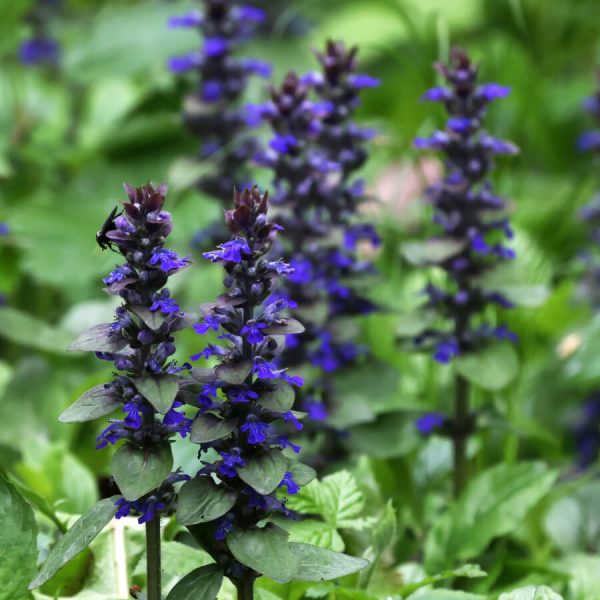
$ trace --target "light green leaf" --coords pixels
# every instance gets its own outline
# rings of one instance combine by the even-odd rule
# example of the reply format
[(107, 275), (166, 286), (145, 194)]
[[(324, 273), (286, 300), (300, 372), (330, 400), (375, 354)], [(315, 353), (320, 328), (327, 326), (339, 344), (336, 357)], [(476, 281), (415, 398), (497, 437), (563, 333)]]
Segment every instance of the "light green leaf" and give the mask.
[(328, 523), (308, 518), (290, 524), (290, 542), (296, 542), (314, 545), (339, 552), (343, 551), (345, 547), (344, 541), (335, 527)]
[(37, 557), (37, 526), (32, 509), (26, 501), (19, 495), (14, 486), (0, 476), (0, 553), (0, 600), (22, 600), (28, 597), (27, 586), (35, 572)]
[(164, 414), (171, 408), (179, 389), (178, 378), (173, 375), (165, 375), (159, 376), (147, 375), (134, 380), (135, 387), (152, 405), (159, 413)]
[(115, 480), (123, 496), (128, 500), (135, 500), (158, 487), (171, 472), (173, 465), (173, 459), (170, 444), (163, 444), (157, 450), (141, 449), (127, 443), (120, 447), (114, 455), (111, 464), (111, 470)]
[(369, 561), (362, 558), (358, 558), (312, 545), (296, 543), (290, 543), (293, 552), (299, 560), (299, 567), (294, 576), (294, 580), (305, 581), (320, 581), (336, 579), (361, 570), (369, 565)]
[(99, 384), (90, 389), (81, 396), (59, 416), (59, 420), (64, 423), (83, 422), (95, 419), (108, 414), (122, 406), (122, 402), (111, 388), (106, 388), (104, 384)]
[(518, 465), (498, 465), (485, 471), (472, 480), (458, 501), (452, 508), (438, 517), (426, 541), (425, 548), (425, 564), (429, 572), (439, 571), (458, 560), (465, 560), (479, 555), (494, 538), (509, 533), (519, 527), (529, 510), (534, 506), (547, 494), (556, 478), (556, 472), (548, 470), (541, 462), (524, 462)]
[(222, 485), (218, 485), (208, 476), (200, 476), (186, 482), (181, 488), (178, 495), (177, 520), (181, 525), (192, 525), (212, 521), (226, 514), (235, 504), (237, 497), (237, 492), (229, 489)]
[(272, 449), (265, 453), (246, 460), (246, 466), (237, 469), (239, 477), (246, 483), (259, 493), (264, 495), (269, 494), (274, 491), (282, 480), (287, 470), (287, 460), (279, 449)]
[(551, 588), (544, 586), (532, 586), (534, 585), (520, 588), (511, 592), (501, 594), (498, 600), (563, 600), (563, 597), (555, 592)]
[(417, 590), (443, 580), (457, 577), (476, 578), (484, 577), (488, 574), (477, 565), (473, 564), (466, 564), (459, 568), (446, 570), (441, 573), (428, 577), (414, 583), (407, 584), (401, 587), (399, 591), (402, 597), (408, 596)]
[(294, 579), (300, 565), (300, 559), (291, 549), (291, 545), (287, 540), (287, 534), (277, 527), (270, 524), (262, 529), (242, 530), (234, 530), (227, 537), (227, 545), (234, 556), (239, 562), (276, 581), (284, 583)]
[(518, 356), (513, 346), (508, 343), (493, 344), (476, 353), (460, 356), (455, 360), (457, 371), (472, 383), (487, 390), (498, 391), (510, 383), (518, 373), (519, 367)]
[(478, 594), (473, 594), (461, 591), (437, 589), (433, 590), (430, 590), (423, 593), (418, 593), (418, 596), (413, 594), (407, 600), (486, 600), (486, 597)]
[(64, 565), (89, 546), (92, 541), (112, 519), (116, 512), (115, 502), (119, 496), (114, 496), (100, 501), (85, 515), (80, 518), (66, 533), (51, 550), (46, 560), (29, 586), (30, 590), (41, 586), (47, 581)]
[(235, 424), (233, 420), (225, 420), (209, 413), (197, 415), (192, 424), (190, 438), (193, 443), (201, 444), (213, 441), (230, 435), (235, 429)]
[(177, 583), (167, 596), (167, 600), (214, 600), (220, 590), (223, 578), (223, 571), (217, 564), (212, 564), (193, 570)]
[(425, 241), (415, 241), (405, 242), (402, 246), (402, 252), (407, 261), (411, 264), (417, 266), (421, 266), (441, 263), (462, 251), (466, 246), (466, 240), (443, 239), (434, 239)]

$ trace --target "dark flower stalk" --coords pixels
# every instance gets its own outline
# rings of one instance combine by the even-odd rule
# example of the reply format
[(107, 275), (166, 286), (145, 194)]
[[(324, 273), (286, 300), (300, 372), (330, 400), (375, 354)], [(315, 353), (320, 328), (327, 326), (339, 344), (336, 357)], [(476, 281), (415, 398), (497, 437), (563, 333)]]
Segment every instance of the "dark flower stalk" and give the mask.
[[(600, 306), (600, 263), (597, 250), (600, 245), (600, 191), (580, 210), (581, 219), (585, 222), (591, 247), (581, 254), (585, 269), (580, 286), (580, 294), (596, 311)], [(596, 461), (600, 447), (600, 436), (599, 432), (600, 416), (600, 396), (599, 392), (594, 392), (584, 403), (581, 416), (573, 431), (577, 453), (577, 463), (582, 468), (587, 468)], [(583, 109), (590, 114), (597, 128), (586, 132), (579, 137), (577, 146), (581, 151), (592, 153), (600, 158), (600, 70), (597, 71), (598, 91), (584, 100)]]
[[(217, 357), (216, 368), (192, 369), (192, 377), (203, 385), (194, 401), (200, 407), (191, 429), (191, 441), (200, 444), (200, 452), (213, 451), (214, 460), (206, 459), (197, 476), (182, 487), (177, 517), (182, 524), (191, 526), (194, 534), (240, 590), (251, 588), (258, 573), (240, 560), (230, 542), (233, 531), (237, 536), (256, 531), (258, 523), (278, 515), (293, 517), (281, 498), (282, 488), (293, 495), (312, 478), (309, 468), (287, 458), (282, 451), (288, 447), (296, 453), (301, 449), (282, 434), (280, 425), (288, 423), (298, 429), (303, 428), (300, 419), (303, 415), (292, 410), (295, 388), (303, 384), (302, 380), (274, 362), (283, 349), (286, 336), (302, 332), (303, 328), (296, 320), (283, 317), (282, 312), (295, 306), (292, 302), (280, 299), (270, 301), (281, 277), (291, 274), (294, 270), (284, 262), (267, 256), (277, 232), (281, 227), (267, 220), (268, 198), (255, 188), (235, 194), (235, 208), (225, 212), (227, 225), (233, 237), (213, 251), (204, 253), (205, 258), (224, 267), (226, 292), (214, 303), (204, 308), (204, 319), (195, 327), (196, 333), (220, 332), (219, 339), (228, 342), (226, 346), (210, 344), (192, 359)], [(213, 499), (218, 508), (209, 515), (194, 512), (194, 507), (204, 498)]]
[[(270, 77), (271, 65), (257, 59), (237, 56), (237, 49), (251, 39), (256, 28), (265, 18), (264, 10), (232, 0), (202, 0), (203, 9), (172, 18), (168, 24), (172, 27), (196, 28), (203, 39), (201, 49), (171, 60), (169, 66), (174, 73), (196, 72), (200, 80), (197, 91), (186, 98), (184, 109), (184, 121), (189, 130), (201, 139), (200, 156), (201, 160), (211, 159), (211, 172), (200, 177), (197, 183), (199, 189), (216, 198), (225, 206), (230, 202), (231, 190), (236, 186), (239, 190), (248, 183), (247, 163), (257, 150), (257, 141), (248, 135), (245, 112), (240, 105), (250, 76)], [(226, 238), (224, 230), (219, 234), (217, 225), (204, 232), (200, 232), (197, 242), (202, 245), (202, 239), (212, 238), (211, 244)]]
[[(434, 211), (433, 220), (443, 231), (425, 246), (437, 249), (439, 258), (426, 260), (426, 264), (435, 264), (446, 272), (447, 282), (443, 288), (429, 283), (425, 291), (427, 299), (426, 308), (442, 317), (450, 325), (443, 329), (427, 329), (414, 340), (420, 346), (433, 344), (435, 361), (446, 364), (455, 357), (477, 352), (494, 340), (516, 341), (516, 335), (504, 325), (492, 326), (485, 322), (484, 313), (489, 304), (511, 309), (512, 303), (500, 293), (483, 288), (480, 278), (501, 263), (514, 258), (514, 252), (503, 244), (503, 238), (512, 238), (513, 233), (505, 213), (506, 201), (494, 193), (489, 178), (495, 155), (517, 153), (514, 144), (492, 137), (482, 127), (489, 103), (508, 94), (510, 89), (494, 83), (477, 84), (478, 70), (463, 50), (456, 48), (451, 51), (450, 65), (437, 64), (435, 68), (445, 79), (448, 87), (435, 87), (424, 94), (424, 100), (442, 103), (449, 115), (445, 130), (435, 132), (430, 138), (416, 138), (416, 148), (440, 151), (445, 155), (446, 175), (440, 182), (430, 187), (427, 194)], [(466, 441), (474, 426), (469, 411), (469, 383), (457, 373), (455, 385), (455, 419), (446, 419), (444, 425), (453, 437), (455, 453), (454, 491), (459, 494), (466, 480)], [(435, 419), (424, 419), (421, 428), (423, 432), (431, 430)]]
[(123, 419), (111, 419), (111, 423), (97, 438), (97, 449), (123, 441), (113, 458), (112, 472), (123, 496), (117, 500), (116, 518), (135, 515), (140, 523), (146, 523), (148, 548), (148, 599), (160, 600), (160, 549), (158, 533), (160, 515), (174, 509), (174, 484), (189, 477), (171, 471), (173, 464), (170, 441), (175, 435), (188, 436), (192, 421), (177, 409), (183, 404), (175, 399), (179, 388), (177, 374), (190, 365), (178, 366), (171, 358), (176, 351), (173, 333), (188, 326), (186, 318), (166, 287), (169, 277), (188, 266), (190, 261), (163, 247), (172, 228), (171, 215), (163, 209), (167, 187), (147, 185), (137, 188), (125, 186), (128, 199), (120, 216), (113, 211), (97, 235), (98, 244), (112, 249), (123, 256), (124, 263), (116, 267), (104, 280), (108, 294), (121, 296), (123, 303), (116, 311), (116, 318), (113, 324), (95, 326), (72, 345), (72, 350), (94, 350), (99, 358), (113, 362), (116, 372), (114, 380), (89, 391), (60, 417), (64, 422), (83, 421), (102, 416), (120, 408), (124, 414)]
[(26, 17), (27, 22), (31, 28), (31, 37), (22, 43), (19, 54), (21, 62), (28, 66), (46, 65), (56, 67), (60, 59), (60, 45), (51, 35), (51, 22), (61, 8), (62, 0), (36, 0)]

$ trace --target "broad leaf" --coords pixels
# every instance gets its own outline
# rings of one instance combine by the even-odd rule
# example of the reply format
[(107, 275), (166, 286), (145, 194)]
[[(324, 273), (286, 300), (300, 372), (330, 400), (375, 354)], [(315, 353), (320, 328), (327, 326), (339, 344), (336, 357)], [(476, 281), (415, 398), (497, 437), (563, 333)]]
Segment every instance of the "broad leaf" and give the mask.
[(90, 389), (81, 396), (59, 416), (59, 420), (64, 423), (81, 422), (92, 420), (110, 413), (122, 406), (122, 401), (114, 392), (111, 388), (106, 388), (104, 383)]
[(402, 246), (402, 252), (407, 261), (412, 265), (419, 266), (434, 264), (439, 264), (461, 252), (467, 245), (467, 240), (443, 239), (433, 239), (425, 241), (415, 241), (405, 242)]
[(201, 383), (209, 383), (215, 381), (217, 378), (214, 368), (205, 368), (195, 367), (191, 369), (190, 374), (193, 379)]
[(294, 578), (300, 565), (300, 559), (291, 549), (291, 545), (287, 540), (287, 534), (282, 530), (272, 525), (268, 525), (262, 529), (242, 530), (235, 529), (227, 537), (227, 544), (234, 557), (241, 563), (274, 580), (283, 583), (290, 581)]
[(100, 501), (85, 515), (80, 518), (55, 545), (50, 552), (46, 560), (29, 586), (31, 590), (41, 586), (47, 581), (64, 565), (81, 552), (87, 548), (92, 541), (112, 519), (116, 512), (115, 502), (119, 496), (114, 496)]
[(220, 439), (229, 435), (235, 430), (235, 423), (231, 420), (225, 420), (209, 413), (203, 415), (199, 414), (194, 420), (192, 424), (190, 438), (191, 441), (198, 444), (205, 443)]
[(438, 574), (425, 578), (420, 581), (402, 586), (399, 591), (402, 597), (405, 597), (419, 589), (433, 584), (446, 579), (452, 579), (457, 577), (476, 578), (484, 577), (488, 574), (477, 565), (473, 564), (466, 564), (461, 567), (456, 569), (450, 569)]
[(335, 527), (328, 523), (322, 521), (309, 518), (304, 518), (301, 520), (290, 523), (289, 530), (290, 535), (289, 540), (293, 542), (303, 543), (320, 547), (339, 552), (345, 550), (345, 544), (342, 537)]
[(0, 580), (2, 584), (0, 588), (0, 600), (22, 600), (28, 597), (27, 585), (36, 571), (37, 551), (37, 526), (32, 509), (9, 482), (0, 476)]
[(287, 470), (291, 472), (293, 480), (301, 487), (307, 485), (316, 478), (316, 471), (311, 467), (293, 459), (288, 459), (288, 463)]
[(150, 329), (154, 331), (158, 330), (164, 322), (167, 317), (167, 315), (158, 310), (154, 311), (149, 310), (147, 307), (137, 306), (132, 308), (133, 312), (135, 312)]
[(321, 581), (335, 579), (354, 573), (363, 569), (369, 565), (369, 561), (365, 559), (353, 557), (345, 554), (306, 544), (294, 543), (290, 543), (292, 551), (299, 561), (300, 565), (294, 576), (294, 580), (307, 581)]
[(432, 325), (437, 317), (432, 313), (422, 309), (409, 313), (405, 313), (400, 316), (396, 325), (396, 334), (401, 337), (412, 337), (416, 336)]
[(563, 597), (555, 592), (551, 588), (544, 586), (532, 586), (534, 585), (520, 588), (511, 592), (501, 594), (498, 600), (563, 600)]
[(295, 393), (293, 388), (288, 383), (278, 383), (271, 390), (261, 393), (258, 403), (264, 408), (271, 411), (283, 413), (289, 411), (292, 407), (294, 403)]
[(250, 374), (252, 370), (252, 361), (244, 361), (244, 362), (233, 364), (220, 365), (215, 368), (215, 373), (218, 379), (233, 385), (238, 385), (243, 383)]
[(226, 514), (234, 505), (237, 498), (237, 492), (229, 489), (222, 485), (217, 485), (210, 476), (200, 476), (186, 482), (181, 488), (178, 495), (177, 520), (181, 525), (193, 525), (212, 521)]
[(440, 571), (457, 560), (465, 560), (479, 555), (494, 538), (511, 532), (519, 527), (529, 510), (539, 502), (550, 489), (556, 478), (556, 473), (547, 469), (541, 462), (524, 462), (518, 465), (499, 465), (487, 470), (472, 480), (456, 504), (438, 518), (426, 541), (425, 548), (425, 562), (428, 572)]
[(287, 460), (279, 449), (271, 449), (266, 453), (246, 460), (246, 466), (237, 469), (239, 477), (247, 484), (259, 493), (264, 495), (269, 494), (274, 491), (282, 480), (287, 470)]
[(430, 590), (423, 593), (418, 593), (418, 595), (411, 595), (407, 600), (487, 600), (487, 597), (482, 595), (469, 593), (461, 591), (438, 589)]
[(174, 586), (167, 596), (167, 600), (214, 600), (220, 590), (223, 578), (223, 571), (217, 564), (213, 564), (195, 569), (189, 573)]
[(456, 367), (459, 373), (474, 384), (485, 389), (496, 391), (502, 389), (512, 381), (518, 373), (519, 365), (517, 354), (513, 346), (508, 343), (494, 343), (478, 352), (456, 358)]
[(158, 487), (171, 472), (173, 465), (173, 458), (170, 444), (166, 443), (154, 450), (137, 448), (128, 442), (119, 448), (112, 458), (111, 470), (118, 487), (126, 500), (135, 500)]
[(277, 335), (298, 334), (305, 331), (304, 325), (295, 319), (291, 318), (286, 318), (285, 323), (279, 324), (274, 324), (269, 326), (264, 329), (264, 333), (270, 335)]
[(165, 375), (159, 376), (147, 375), (139, 379), (133, 380), (137, 389), (152, 405), (159, 413), (164, 414), (171, 408), (179, 389), (178, 378), (173, 375)]
[(114, 352), (118, 352), (127, 346), (126, 341), (121, 336), (110, 335), (111, 324), (99, 324), (92, 327), (78, 337), (72, 342), (68, 348), (69, 351)]

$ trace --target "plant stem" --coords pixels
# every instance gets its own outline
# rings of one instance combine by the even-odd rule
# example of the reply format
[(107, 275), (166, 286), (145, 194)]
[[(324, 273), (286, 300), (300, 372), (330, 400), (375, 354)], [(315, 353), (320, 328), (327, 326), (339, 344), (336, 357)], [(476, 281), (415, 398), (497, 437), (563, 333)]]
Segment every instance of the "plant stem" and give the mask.
[(157, 514), (152, 520), (146, 523), (146, 544), (147, 566), (147, 596), (148, 600), (161, 600), (161, 549), (160, 526), (160, 518)]
[(251, 576), (244, 576), (236, 582), (237, 594), (237, 600), (253, 600), (254, 596), (254, 578)]
[(453, 492), (454, 498), (458, 498), (463, 490), (468, 478), (468, 466), (466, 452), (468, 419), (469, 417), (469, 383), (464, 377), (457, 373), (455, 379), (455, 398), (454, 415), (455, 429), (453, 437), (454, 462), (453, 479)]

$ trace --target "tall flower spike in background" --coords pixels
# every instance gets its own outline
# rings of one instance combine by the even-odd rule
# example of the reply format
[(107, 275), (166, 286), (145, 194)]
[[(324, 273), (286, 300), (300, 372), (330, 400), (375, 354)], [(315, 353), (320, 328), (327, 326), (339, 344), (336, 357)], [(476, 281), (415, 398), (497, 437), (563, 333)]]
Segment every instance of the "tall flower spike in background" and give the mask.
[[(287, 539), (287, 533), (273, 523), (274, 518), (293, 518), (293, 513), (285, 507), (285, 493), (294, 494), (314, 477), (313, 470), (289, 457), (300, 450), (281, 431), (281, 425), (287, 422), (300, 429), (302, 414), (292, 411), (295, 388), (302, 385), (302, 378), (288, 374), (286, 366), (272, 362), (283, 349), (285, 337), (303, 331), (301, 323), (283, 316), (281, 312), (294, 305), (283, 299), (266, 302), (277, 287), (278, 280), (293, 271), (284, 261), (267, 256), (279, 227), (267, 219), (268, 199), (255, 188), (235, 194), (235, 209), (226, 212), (226, 221), (233, 237), (213, 251), (204, 253), (206, 259), (224, 266), (226, 292), (213, 304), (206, 308), (204, 319), (194, 328), (201, 336), (212, 330), (221, 332), (219, 339), (228, 341), (227, 346), (209, 345), (194, 358), (218, 357), (215, 368), (192, 369), (192, 377), (202, 384), (197, 399), (199, 410), (192, 424), (191, 441), (200, 444), (203, 465), (195, 478), (187, 482), (180, 491), (177, 516), (179, 522), (188, 527), (197, 540), (218, 564), (203, 568), (228, 577), (237, 586), (238, 598), (251, 599), (254, 581), (261, 573), (281, 582), (293, 579), (301, 566), (301, 559)], [(355, 560), (354, 570), (364, 567), (364, 561)], [(269, 559), (274, 549), (277, 556), (276, 565)]]
[[(169, 27), (197, 28), (202, 37), (202, 49), (180, 57), (172, 58), (169, 65), (174, 73), (197, 72), (200, 80), (197, 91), (186, 98), (184, 108), (184, 121), (189, 130), (201, 139), (200, 160), (209, 160), (212, 167), (210, 172), (201, 176), (197, 183), (199, 189), (216, 198), (225, 206), (230, 202), (231, 190), (235, 187), (242, 188), (248, 181), (247, 163), (257, 150), (256, 140), (247, 134), (246, 114), (240, 105), (250, 76), (270, 77), (271, 65), (257, 59), (235, 56), (238, 47), (249, 41), (258, 25), (264, 21), (266, 15), (262, 9), (232, 0), (201, 0), (203, 11), (194, 10), (181, 16), (170, 18)], [(214, 227), (204, 232), (200, 232), (197, 241), (201, 246), (204, 239), (214, 237), (210, 232)], [(214, 232), (218, 239), (208, 240), (210, 246), (225, 237), (225, 231), (219, 238), (217, 226)]]
[(113, 457), (111, 471), (122, 495), (116, 502), (117, 518), (132, 515), (137, 516), (140, 523), (146, 523), (148, 564), (148, 599), (160, 600), (160, 514), (173, 510), (174, 484), (188, 478), (176, 472), (172, 473), (173, 459), (169, 442), (174, 435), (187, 436), (192, 422), (177, 410), (182, 404), (175, 398), (179, 390), (178, 374), (187, 367), (178, 366), (171, 358), (175, 351), (173, 333), (190, 325), (166, 287), (169, 277), (188, 266), (190, 261), (163, 247), (172, 228), (171, 215), (163, 209), (166, 192), (165, 184), (155, 188), (148, 184), (138, 188), (126, 187), (128, 199), (120, 216), (113, 211), (97, 235), (97, 241), (103, 248), (110, 247), (123, 256), (125, 262), (114, 269), (104, 280), (108, 294), (121, 296), (123, 302), (116, 312), (114, 323), (95, 326), (72, 344), (71, 350), (95, 351), (98, 357), (115, 363), (116, 377), (110, 383), (98, 385), (87, 392), (61, 415), (62, 422), (79, 422), (98, 418), (120, 408), (125, 414), (123, 419), (113, 419), (97, 440), (97, 449), (123, 441)]
[[(448, 326), (440, 329), (428, 328), (414, 340), (419, 346), (434, 345), (434, 360), (444, 364), (450, 363), (453, 358), (479, 352), (485, 346), (497, 340), (516, 341), (516, 335), (504, 325), (491, 325), (485, 318), (486, 307), (493, 305), (503, 308), (512, 308), (512, 303), (499, 292), (485, 288), (480, 278), (503, 262), (514, 259), (514, 251), (504, 245), (504, 238), (512, 238), (513, 234), (506, 215), (506, 201), (494, 193), (489, 178), (495, 155), (514, 154), (519, 151), (512, 143), (492, 137), (482, 127), (489, 103), (508, 94), (510, 89), (494, 83), (477, 84), (478, 69), (462, 49), (453, 48), (449, 65), (437, 64), (436, 69), (445, 79), (448, 87), (436, 87), (424, 93), (423, 100), (443, 103), (449, 115), (445, 130), (435, 132), (430, 138), (417, 138), (414, 145), (420, 149), (440, 151), (445, 154), (446, 176), (428, 189), (427, 196), (433, 207), (433, 221), (443, 230), (440, 235), (422, 245), (411, 245), (414, 263), (435, 265), (447, 272), (446, 286), (440, 287), (429, 283), (426, 289), (426, 308), (443, 319)], [(449, 429), (453, 438), (455, 455), (454, 489), (457, 496), (462, 489), (467, 478), (466, 442), (473, 428), (472, 418), (469, 412), (469, 383), (463, 376), (457, 373), (455, 384), (455, 418), (445, 420), (444, 428)]]
[(35, 66), (42, 65), (57, 66), (60, 59), (60, 46), (57, 40), (51, 34), (51, 22), (61, 8), (62, 0), (36, 0), (27, 15), (26, 20), (31, 28), (31, 37), (22, 43), (19, 53), (21, 62), (28, 66)]

